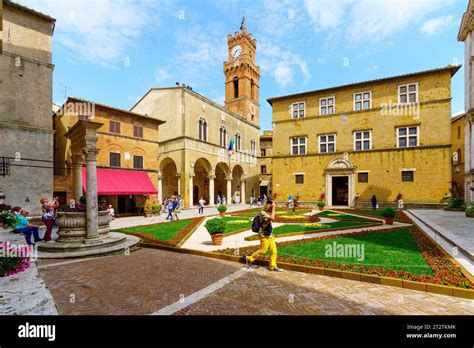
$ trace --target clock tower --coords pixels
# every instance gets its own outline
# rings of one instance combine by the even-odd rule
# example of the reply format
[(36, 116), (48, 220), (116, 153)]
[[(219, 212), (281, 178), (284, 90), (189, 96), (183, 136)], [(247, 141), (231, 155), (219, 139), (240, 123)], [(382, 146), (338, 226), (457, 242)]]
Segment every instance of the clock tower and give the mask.
[(247, 30), (243, 19), (240, 32), (235, 32), (234, 35), (228, 35), (228, 50), (229, 56), (228, 61), (224, 62), (225, 86), (225, 107), (230, 110), (240, 115), (258, 126), (259, 124), (259, 89), (260, 67), (256, 65), (256, 44), (257, 42)]

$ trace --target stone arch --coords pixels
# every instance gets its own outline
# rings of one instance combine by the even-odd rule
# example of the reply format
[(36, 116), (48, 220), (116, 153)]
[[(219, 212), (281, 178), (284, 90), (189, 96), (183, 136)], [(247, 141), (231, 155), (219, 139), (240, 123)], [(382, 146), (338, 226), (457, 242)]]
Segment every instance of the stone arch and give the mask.
[(232, 194), (232, 201), (236, 203), (242, 203), (244, 198), (245, 198), (245, 186), (244, 181), (245, 173), (243, 169), (240, 165), (234, 165), (232, 169), (232, 182), (231, 186)]
[(214, 201), (217, 201), (217, 197), (219, 194), (222, 198), (223, 194), (227, 199), (228, 194), (227, 189), (227, 179), (231, 177), (231, 172), (228, 164), (224, 162), (219, 162), (216, 166), (214, 171), (215, 173), (215, 182), (214, 197)]
[(207, 202), (211, 204), (214, 202), (210, 198), (210, 181), (213, 181), (213, 174), (212, 166), (208, 160), (201, 157), (194, 162), (193, 192), (192, 199), (194, 205), (197, 205), (201, 196)]
[(348, 156), (336, 158), (329, 163), (326, 169), (326, 199), (328, 206), (354, 206), (355, 202), (355, 167), (347, 157)]
[(177, 170), (177, 166), (174, 160), (170, 157), (166, 157), (160, 162), (159, 166), (162, 183), (162, 199), (168, 198), (175, 195), (179, 195), (179, 185), (178, 183), (179, 179)]

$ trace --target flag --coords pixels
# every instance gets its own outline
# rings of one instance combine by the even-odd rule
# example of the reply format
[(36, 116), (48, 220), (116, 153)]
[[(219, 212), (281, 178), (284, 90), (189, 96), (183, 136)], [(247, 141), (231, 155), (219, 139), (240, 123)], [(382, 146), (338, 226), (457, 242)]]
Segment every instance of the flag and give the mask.
[(230, 156), (235, 154), (235, 139), (233, 138), (231, 138), (228, 149), (228, 155)]

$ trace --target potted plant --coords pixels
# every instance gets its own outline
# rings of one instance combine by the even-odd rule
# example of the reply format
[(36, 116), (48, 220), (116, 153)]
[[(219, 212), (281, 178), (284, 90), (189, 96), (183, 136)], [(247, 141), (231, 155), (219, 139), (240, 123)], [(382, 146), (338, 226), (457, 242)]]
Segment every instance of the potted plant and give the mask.
[(319, 208), (320, 211), (323, 211), (325, 206), (326, 205), (324, 201), (319, 201), (317, 204)]
[(14, 228), (17, 223), (21, 220), (10, 211), (5, 210), (1, 212), (1, 219), (3, 224), (3, 228), (7, 229), (8, 228)]
[(217, 207), (217, 209), (219, 212), (221, 217), (224, 217), (226, 210), (227, 212), (227, 207), (225, 205), (221, 204)]
[(474, 218), (474, 201), (471, 201), (467, 206), (465, 211), (466, 215), (466, 217)]
[(162, 205), (160, 204), (154, 204), (152, 207), (152, 211), (153, 215), (158, 215), (156, 216), (160, 215), (162, 207)]
[(396, 210), (392, 207), (386, 207), (381, 210), (381, 214), (384, 218), (387, 225), (393, 225), (394, 218), (396, 215)]
[(206, 222), (205, 227), (210, 235), (211, 235), (213, 245), (222, 245), (222, 241), (224, 232), (226, 227), (226, 223), (222, 219), (218, 218), (213, 218), (215, 219), (211, 219)]
[(148, 198), (145, 202), (144, 207), (145, 217), (151, 217), (153, 212), (153, 205), (152, 203)]

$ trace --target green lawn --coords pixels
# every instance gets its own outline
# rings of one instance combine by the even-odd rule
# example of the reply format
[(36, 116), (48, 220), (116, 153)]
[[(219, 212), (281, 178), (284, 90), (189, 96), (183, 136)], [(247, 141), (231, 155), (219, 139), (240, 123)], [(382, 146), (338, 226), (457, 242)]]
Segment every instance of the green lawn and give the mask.
[(179, 221), (172, 221), (170, 222), (151, 225), (137, 226), (132, 228), (121, 230), (116, 231), (131, 234), (138, 234), (136, 233), (145, 234), (149, 234), (153, 236), (160, 241), (169, 241), (179, 233), (183, 229), (195, 221), (191, 219)]
[(276, 235), (289, 233), (300, 232), (314, 231), (327, 229), (334, 228), (359, 227), (363, 226), (371, 222), (367, 221), (338, 221), (330, 223), (319, 223), (297, 224), (287, 224), (277, 227), (273, 229), (273, 234)]
[[(326, 210), (317, 214), (318, 217), (323, 217), (332, 218), (344, 221), (371, 221), (365, 217), (360, 216), (350, 215), (335, 211)], [(353, 212), (356, 213), (356, 211)]]
[[(356, 214), (359, 212), (360, 213), (362, 213), (375, 216), (381, 218), (383, 218), (381, 214), (382, 208), (380, 208), (376, 210), (368, 209), (355, 209), (350, 211)], [(397, 213), (395, 217), (395, 219), (406, 220), (403, 216), (402, 218), (397, 211)]]
[(226, 223), (226, 229), (224, 233), (225, 234), (226, 234), (239, 230), (246, 228), (250, 229), (252, 224), (252, 223), (248, 218), (234, 217), (224, 217), (222, 218)]
[[(434, 274), (431, 268), (416, 245), (408, 229), (404, 228), (395, 231), (378, 233), (373, 233), (355, 236), (347, 236), (325, 240), (319, 240), (307, 242), (300, 242), (290, 245), (278, 247), (278, 253), (283, 256), (298, 258), (307, 258), (312, 260), (317, 259), (332, 262), (361, 265), (365, 265), (369, 267), (382, 267), (386, 269), (399, 270), (410, 272), (417, 275), (426, 274), (430, 275)], [(345, 245), (349, 244), (359, 246), (361, 251), (364, 246), (363, 253), (363, 260), (358, 260), (358, 256), (348, 257), (336, 257), (325, 252), (335, 243)]]
[[(293, 214), (292, 210), (287, 208), (277, 208), (276, 213), (277, 216), (288, 215), (303, 215), (311, 211), (311, 209), (301, 208), (302, 209), (297, 208), (295, 214)], [(255, 208), (241, 213), (237, 212), (231, 213), (235, 216), (244, 217), (254, 217), (263, 209), (261, 208)]]

